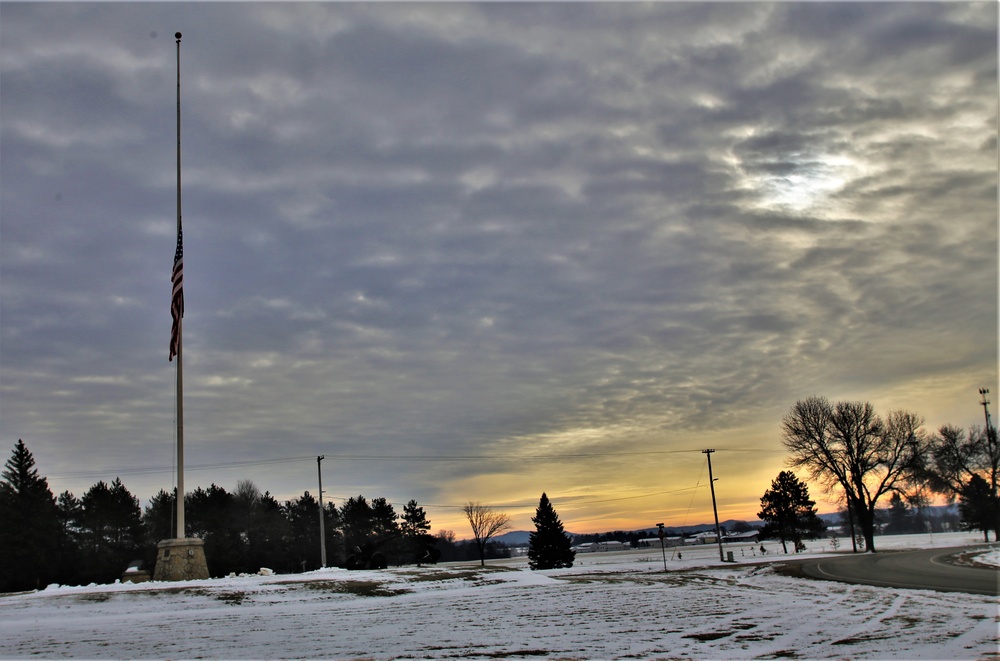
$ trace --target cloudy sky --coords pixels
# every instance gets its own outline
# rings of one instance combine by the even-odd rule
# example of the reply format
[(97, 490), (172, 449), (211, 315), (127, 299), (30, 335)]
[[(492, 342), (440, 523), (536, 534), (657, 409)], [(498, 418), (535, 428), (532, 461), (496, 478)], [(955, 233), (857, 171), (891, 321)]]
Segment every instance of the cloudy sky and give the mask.
[(362, 495), (425, 505), (434, 527), (469, 534), (458, 509), (468, 500), (501, 506), (523, 530), (545, 490), (569, 530), (579, 532), (711, 521), (705, 449), (711, 448), (721, 518), (755, 519), (760, 497), (786, 462), (778, 425), (795, 401), (812, 395), (873, 402), (881, 413), (901, 407), (923, 415), (927, 426), (983, 424), (978, 388), (998, 392), (997, 3), (782, 4), (519, 4), (5, 3), (0, 7), (2, 202), (0, 337), (2, 458), (23, 438), (53, 490), (83, 494), (93, 483), (118, 477), (142, 500), (173, 485), (175, 364), (168, 361), (170, 279), (176, 236), (176, 31), (181, 31), (183, 209), (185, 260), (184, 378), (186, 486), (234, 485), (245, 477), (283, 500), (317, 489), (316, 455), (322, 455), (326, 499)]

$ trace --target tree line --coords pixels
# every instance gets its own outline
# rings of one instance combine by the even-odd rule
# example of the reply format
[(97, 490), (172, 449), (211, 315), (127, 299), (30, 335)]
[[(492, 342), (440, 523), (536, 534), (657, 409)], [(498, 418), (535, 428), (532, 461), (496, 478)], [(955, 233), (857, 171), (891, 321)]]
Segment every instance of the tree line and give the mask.
[[(919, 510), (937, 494), (958, 505), (962, 527), (1000, 538), (1000, 501), (997, 494), (1000, 457), (995, 428), (942, 426), (937, 433), (924, 433), (919, 416), (903, 410), (880, 416), (869, 402), (831, 402), (820, 396), (798, 401), (782, 421), (782, 441), (789, 453), (788, 465), (807, 470), (813, 482), (841, 501), (856, 549), (873, 551), (879, 523), (877, 505), (889, 498), (890, 526), (904, 526), (907, 505)], [(35, 589), (52, 583), (77, 584), (113, 582), (132, 560), (142, 559), (151, 569), (159, 540), (174, 538), (175, 494), (161, 490), (144, 509), (119, 479), (96, 483), (80, 498), (67, 491), (55, 498), (22, 440), (18, 441), (0, 479), (0, 591)], [(283, 503), (245, 479), (231, 492), (214, 484), (185, 494), (186, 536), (202, 537), (212, 576), (256, 572), (264, 566), (286, 574), (320, 567), (319, 503), (309, 492)], [(385, 498), (367, 499), (359, 494), (338, 506), (329, 502), (322, 508), (328, 567), (367, 568), (445, 560), (481, 560), (510, 554), (494, 537), (511, 526), (508, 515), (471, 501), (463, 509), (475, 539), (457, 543), (451, 530), (432, 535), (425, 510), (411, 499), (399, 514)], [(804, 483), (789, 471), (782, 471), (761, 500), (764, 532), (798, 548), (803, 538), (818, 535), (815, 506)], [(569, 539), (545, 494), (541, 496), (529, 549), (531, 568), (570, 566)]]
[[(114, 582), (134, 560), (142, 560), (150, 570), (154, 565), (158, 541), (178, 537), (175, 528), (176, 496), (161, 489), (144, 509), (120, 480), (98, 482), (79, 498), (67, 491), (54, 496), (23, 441), (19, 440), (5, 465), (0, 482), (0, 592), (42, 588), (51, 583), (75, 585)], [(231, 492), (220, 486), (199, 487), (185, 495), (186, 535), (203, 539), (212, 577), (258, 572), (263, 566), (284, 574), (320, 568), (319, 502), (308, 490), (299, 497), (283, 502), (244, 479)], [(376, 567), (413, 563), (509, 557), (509, 551), (484, 534), (475, 541), (459, 542), (451, 530), (430, 535), (431, 524), (424, 509), (411, 499), (399, 514), (385, 498), (368, 499), (359, 494), (340, 505), (323, 504), (326, 565), (349, 568)], [(493, 510), (480, 505), (487, 514)]]
[[(879, 502), (889, 498), (889, 531), (902, 532), (911, 524), (907, 517), (908, 505), (920, 511), (936, 495), (958, 505), (961, 528), (980, 531), (988, 543), (990, 531), (1000, 540), (1000, 500), (997, 487), (1000, 474), (1000, 453), (996, 430), (988, 421), (985, 428), (964, 429), (950, 425), (942, 426), (937, 433), (925, 433), (919, 415), (900, 409), (881, 416), (870, 402), (841, 401), (834, 403), (820, 396), (798, 401), (782, 421), (782, 442), (790, 454), (789, 466), (808, 470), (810, 478), (829, 494), (841, 498), (855, 550), (875, 551), (874, 537), (879, 528)], [(791, 471), (782, 471), (762, 498), (759, 517), (766, 522), (764, 532), (799, 547), (802, 538), (816, 535), (821, 526), (806, 487)]]

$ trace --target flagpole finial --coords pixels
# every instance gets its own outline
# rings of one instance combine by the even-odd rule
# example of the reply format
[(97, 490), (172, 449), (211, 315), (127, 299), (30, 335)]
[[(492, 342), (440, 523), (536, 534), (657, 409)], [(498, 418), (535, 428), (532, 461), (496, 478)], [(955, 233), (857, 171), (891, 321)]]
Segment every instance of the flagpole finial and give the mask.
[(181, 41), (182, 35), (180, 32), (176, 32), (175, 35), (176, 40), (179, 42)]

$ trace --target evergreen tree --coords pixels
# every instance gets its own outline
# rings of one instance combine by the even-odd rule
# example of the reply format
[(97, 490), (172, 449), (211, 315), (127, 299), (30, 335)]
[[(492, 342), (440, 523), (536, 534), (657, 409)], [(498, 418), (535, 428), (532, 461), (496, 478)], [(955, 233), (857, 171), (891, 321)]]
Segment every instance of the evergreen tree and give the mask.
[(371, 506), (363, 495), (348, 499), (340, 508), (340, 516), (343, 532), (345, 552), (345, 561), (353, 556), (356, 562), (361, 555), (363, 547), (368, 543), (372, 528), (373, 513)]
[(0, 591), (35, 589), (43, 587), (55, 579), (61, 526), (55, 498), (49, 488), (46, 478), (40, 476), (35, 466), (35, 460), (23, 441), (19, 440), (5, 465), (0, 483)]
[[(372, 553), (380, 553), (384, 558), (386, 563), (400, 565), (407, 561), (407, 552), (398, 522), (398, 516), (393, 507), (384, 497), (371, 500), (372, 514), (372, 526), (370, 544)], [(380, 567), (382, 563), (377, 563)]]
[(254, 506), (248, 535), (250, 548), (248, 561), (255, 571), (265, 567), (283, 573), (299, 571), (300, 567), (295, 566), (290, 554), (290, 543), (291, 533), (290, 524), (283, 506), (268, 492), (264, 492)]
[(375, 498), (369, 503), (363, 495), (348, 499), (340, 509), (340, 522), (342, 526), (345, 551), (344, 566), (350, 569), (365, 568), (385, 568), (390, 561), (397, 564), (402, 562), (405, 555), (404, 547), (398, 522), (398, 517), (392, 505), (384, 498)]
[(379, 540), (397, 536), (399, 533), (398, 516), (393, 507), (384, 497), (376, 498), (371, 501), (371, 534)]
[(792, 541), (797, 551), (801, 546), (803, 537), (817, 537), (824, 528), (822, 521), (818, 518), (814, 501), (809, 498), (808, 487), (790, 471), (782, 471), (772, 483), (770, 488), (761, 498), (761, 510), (757, 516), (766, 522), (761, 531), (761, 537), (776, 537), (781, 541), (784, 552), (788, 553), (786, 541)]
[(529, 534), (529, 548), (528, 555), (530, 568), (534, 570), (539, 569), (568, 568), (573, 566), (576, 552), (571, 549), (571, 541), (564, 531), (563, 525), (545, 493), (543, 493), (532, 521), (537, 528)]
[(176, 537), (174, 529), (176, 510), (175, 489), (169, 493), (161, 489), (150, 500), (144, 511), (142, 518), (146, 531), (146, 543), (148, 547), (154, 548), (162, 540), (172, 539)]
[(81, 537), (80, 522), (82, 514), (82, 503), (71, 492), (65, 491), (57, 498), (57, 508), (60, 526), (59, 546), (57, 552), (56, 582), (65, 585), (74, 585), (82, 583), (80, 572), (82, 566), (81, 551)]
[(324, 505), (324, 530), (326, 541), (327, 566), (343, 566), (344, 558), (344, 546), (343, 527), (339, 510), (335, 504), (327, 501)]
[(995, 530), (998, 510), (990, 485), (985, 479), (978, 475), (973, 475), (962, 489), (958, 505), (961, 518), (962, 528), (968, 530), (981, 530), (984, 534), (984, 541), (989, 543), (989, 530)]
[(245, 553), (245, 521), (238, 514), (235, 496), (213, 482), (207, 490), (199, 487), (185, 497), (186, 516), (186, 524), (189, 534), (203, 539), (206, 559), (212, 576), (219, 577), (250, 570), (244, 565)]
[(429, 534), (431, 525), (427, 518), (424, 508), (419, 506), (415, 500), (410, 500), (404, 507), (400, 525), (400, 529), (405, 544), (406, 552), (410, 560), (414, 560), (418, 563), (425, 562), (435, 563), (440, 556), (440, 554), (435, 547), (436, 538)]
[(115, 506), (117, 514), (117, 524), (115, 528), (111, 546), (112, 552), (124, 562), (119, 564), (116, 568), (117, 573), (116, 578), (125, 570), (131, 561), (142, 557), (144, 550), (144, 528), (142, 524), (142, 512), (139, 499), (127, 489), (117, 476), (111, 486), (112, 501)]
[(909, 508), (899, 493), (894, 493), (890, 500), (888, 512), (888, 522), (885, 529), (885, 534), (903, 534), (913, 532), (913, 528), (914, 518)]
[(319, 502), (306, 490), (301, 497), (292, 501), (288, 501), (285, 508), (289, 523), (289, 559), (297, 566), (296, 571), (305, 571), (318, 569), (320, 565)]
[(138, 499), (129, 492), (117, 477), (110, 487), (103, 480), (94, 485), (85, 493), (80, 502), (82, 509), (79, 520), (80, 538), (82, 542), (81, 555), (82, 560), (81, 575), (88, 582), (110, 583), (121, 577), (131, 560), (143, 557), (144, 528), (142, 524), (141, 511)]

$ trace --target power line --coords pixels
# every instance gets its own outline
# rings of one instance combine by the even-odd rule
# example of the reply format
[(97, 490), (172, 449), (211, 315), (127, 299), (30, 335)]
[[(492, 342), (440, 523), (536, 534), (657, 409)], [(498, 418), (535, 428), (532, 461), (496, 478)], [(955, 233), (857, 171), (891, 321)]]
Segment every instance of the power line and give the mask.
[[(166, 473), (174, 471), (174, 467), (159, 466), (161, 467), (110, 469), (96, 471), (79, 471), (49, 474), (47, 478), (60, 479), (94, 477), (99, 477), (113, 474), (118, 476), (125, 475), (136, 475)], [(288, 458), (234, 462), (224, 462), (208, 464), (190, 465), (186, 467), (186, 471), (199, 470), (224, 469), (230, 468), (300, 462), (306, 459), (314, 459), (314, 457), (292, 457)]]
[(638, 495), (598, 500), (584, 501), (575, 504), (586, 505), (610, 502), (643, 498), (680, 493), (687, 491), (692, 491), (701, 487), (701, 485), (696, 485), (693, 487), (689, 487), (678, 489)]
[[(659, 450), (655, 451), (575, 453), (526, 455), (377, 455), (359, 454), (329, 455), (331, 459), (339, 461), (392, 461), (425, 462), (531, 460), (542, 461), (555, 461), (571, 459), (603, 458), (695, 453), (702, 450)], [(113, 474), (117, 476), (171, 473), (175, 470), (173, 466), (157, 466), (159, 467), (109, 469), (89, 471), (75, 471), (49, 474), (47, 478), (60, 479), (100, 477)], [(200, 471), (293, 463), (316, 460), (314, 455), (281, 458), (187, 465), (186, 471)], [(729, 448), (726, 452), (764, 452), (768, 451), (752, 448)]]
[[(604, 499), (573, 502), (562, 501), (561, 506), (571, 507), (579, 505), (589, 505), (620, 501), (640, 499), (673, 494), (696, 490), (705, 486), (697, 484), (693, 487), (687, 487), (679, 489)], [(491, 507), (513, 509), (537, 507), (537, 501), (522, 503), (502, 503), (488, 505)], [(420, 503), (421, 507), (441, 509), (463, 509), (467, 505), (450, 505), (430, 503)], [(345, 502), (354, 497), (334, 496), (328, 497)], [(388, 502), (394, 507), (404, 507), (403, 503)], [(560, 502), (559, 498), (554, 498), (553, 502)]]
[[(512, 457), (493, 455), (433, 456), (395, 456), (391, 457), (367, 455), (330, 455), (340, 461), (348, 460), (451, 461), (512, 459)], [(538, 460), (561, 460), (567, 457), (602, 458), (619, 456), (656, 455), (702, 452), (701, 450), (663, 450), (661, 451), (647, 451), (608, 453), (585, 453), (554, 455), (537, 455), (519, 456), (518, 459), (530, 458)], [(310, 456), (262, 460), (223, 462), (189, 466), (188, 470), (203, 470), (223, 469), (292, 463), (316, 459)], [(150, 468), (95, 471), (80, 471), (48, 475), (49, 478), (61, 479), (105, 476), (109, 474), (124, 475), (150, 474), (172, 472), (173, 467), (154, 467)], [(565, 502), (567, 507), (591, 505), (655, 497), (693, 491), (703, 488), (699, 481), (692, 487), (595, 500)], [(533, 501), (522, 503), (502, 503), (490, 506), (499, 508), (519, 509), (535, 507), (537, 503)], [(462, 510), (467, 504), (458, 505), (428, 503), (421, 503), (422, 507), (438, 509)], [(333, 500), (346, 502), (354, 496), (328, 496)], [(399, 508), (405, 504), (389, 502), (391, 506)], [(758, 451), (749, 449), (731, 449), (731, 451)]]

